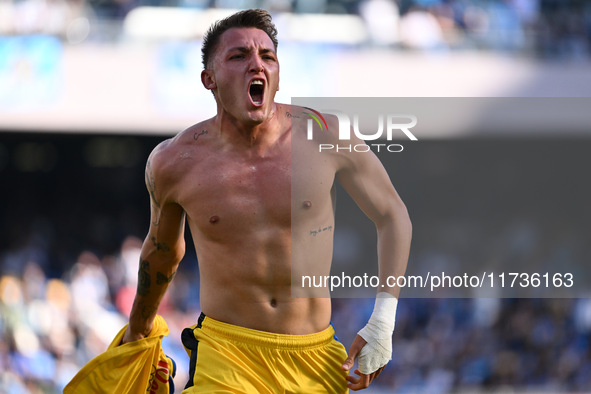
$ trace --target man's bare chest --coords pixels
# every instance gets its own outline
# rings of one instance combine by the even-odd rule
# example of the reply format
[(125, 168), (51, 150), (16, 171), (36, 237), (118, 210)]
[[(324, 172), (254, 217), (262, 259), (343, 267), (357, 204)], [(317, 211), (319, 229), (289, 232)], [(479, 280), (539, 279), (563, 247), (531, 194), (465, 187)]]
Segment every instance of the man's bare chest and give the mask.
[(180, 202), (191, 219), (199, 226), (220, 225), (247, 228), (262, 224), (290, 226), (291, 171), (289, 157), (282, 159), (270, 159), (236, 160), (232, 161), (216, 160), (190, 169), (183, 176), (182, 183), (179, 187)]

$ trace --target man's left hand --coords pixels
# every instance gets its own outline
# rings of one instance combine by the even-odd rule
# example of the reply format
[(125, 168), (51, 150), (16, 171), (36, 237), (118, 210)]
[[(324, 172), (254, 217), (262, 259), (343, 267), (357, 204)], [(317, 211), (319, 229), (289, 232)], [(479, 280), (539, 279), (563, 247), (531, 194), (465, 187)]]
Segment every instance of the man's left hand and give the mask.
[[(354, 391), (361, 390), (367, 388), (375, 378), (377, 378), (385, 366), (384, 366), (369, 374), (364, 374), (359, 371), (359, 369), (355, 369), (354, 374), (359, 376), (349, 375), (345, 378), (348, 382), (348, 388)], [(358, 356), (361, 350), (367, 343), (361, 336), (357, 335), (351, 347), (347, 358), (342, 366), (342, 370), (349, 371), (353, 368), (355, 360)]]

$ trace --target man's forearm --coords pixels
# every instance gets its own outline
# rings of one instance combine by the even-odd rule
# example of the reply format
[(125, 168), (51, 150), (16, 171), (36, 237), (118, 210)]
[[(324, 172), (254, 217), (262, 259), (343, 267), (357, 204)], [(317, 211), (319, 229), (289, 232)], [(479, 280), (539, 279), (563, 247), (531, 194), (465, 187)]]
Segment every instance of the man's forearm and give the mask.
[(130, 315), (130, 330), (135, 334), (145, 336), (149, 335), (152, 328), (152, 324), (157, 312), (159, 306), (170, 283), (175, 276), (178, 265), (178, 261), (167, 254), (159, 253), (152, 253), (145, 257), (141, 256), (139, 264), (137, 291), (132, 309)]
[[(378, 259), (380, 283), (387, 283), (388, 276), (398, 277), (404, 275), (406, 269), (409, 256), (412, 234), (412, 225), (405, 207), (403, 205), (396, 208), (391, 220), (385, 220), (378, 225)], [(398, 287), (386, 288), (386, 291), (398, 298), (400, 290)]]

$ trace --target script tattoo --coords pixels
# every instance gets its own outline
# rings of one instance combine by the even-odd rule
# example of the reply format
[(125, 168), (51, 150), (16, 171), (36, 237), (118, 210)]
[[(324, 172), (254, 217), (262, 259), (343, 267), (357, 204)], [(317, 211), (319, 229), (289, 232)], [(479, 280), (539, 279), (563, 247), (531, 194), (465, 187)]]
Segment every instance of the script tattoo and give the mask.
[(300, 116), (298, 116), (294, 115), (289, 112), (286, 112), (286, 116), (290, 118), (300, 118)]
[(193, 137), (195, 141), (197, 141), (199, 137), (203, 135), (208, 134), (208, 131), (206, 130), (202, 130), (202, 131), (198, 133), (196, 132)]
[(332, 231), (333, 227), (334, 226), (331, 225), (323, 227), (318, 227), (318, 229), (310, 230), (310, 235), (317, 236), (319, 233), (328, 231)]
[(159, 285), (166, 284), (170, 283), (174, 278), (176, 274), (176, 271), (169, 276), (168, 277), (164, 274), (160, 272), (157, 272), (156, 283), (157, 284)]
[(151, 278), (149, 272), (148, 273), (149, 267), (149, 262), (144, 260), (140, 258), (140, 264), (138, 274), (138, 278), (137, 293), (142, 296), (148, 295), (150, 291), (151, 282)]

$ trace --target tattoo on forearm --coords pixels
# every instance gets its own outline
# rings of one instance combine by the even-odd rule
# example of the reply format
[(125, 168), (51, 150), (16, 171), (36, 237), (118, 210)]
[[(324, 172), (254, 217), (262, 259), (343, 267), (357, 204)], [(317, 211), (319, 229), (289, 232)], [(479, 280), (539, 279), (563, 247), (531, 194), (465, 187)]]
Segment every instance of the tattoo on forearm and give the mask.
[(328, 231), (332, 231), (333, 227), (334, 226), (331, 225), (323, 227), (318, 227), (318, 229), (310, 230), (310, 235), (316, 236), (320, 233)]
[(166, 252), (170, 251), (170, 250), (169, 246), (165, 243), (159, 242), (157, 242), (156, 237), (151, 237), (153, 244), (159, 252), (160, 251)]
[(196, 132), (193, 137), (195, 141), (197, 141), (199, 137), (203, 135), (208, 134), (208, 131), (206, 130), (202, 130), (202, 131), (198, 133)]
[(176, 274), (176, 271), (169, 276), (166, 276), (166, 275), (160, 272), (157, 272), (156, 283), (157, 284), (159, 285), (166, 284), (170, 283), (174, 278)]
[(137, 293), (141, 296), (145, 296), (149, 294), (151, 285), (151, 279), (150, 275), (148, 271), (149, 269), (149, 262), (144, 260), (140, 258), (140, 264), (138, 274), (138, 278)]
[(140, 309), (141, 317), (144, 319), (148, 319), (152, 317), (157, 311), (157, 308), (153, 306), (144, 304), (142, 301), (139, 305)]

